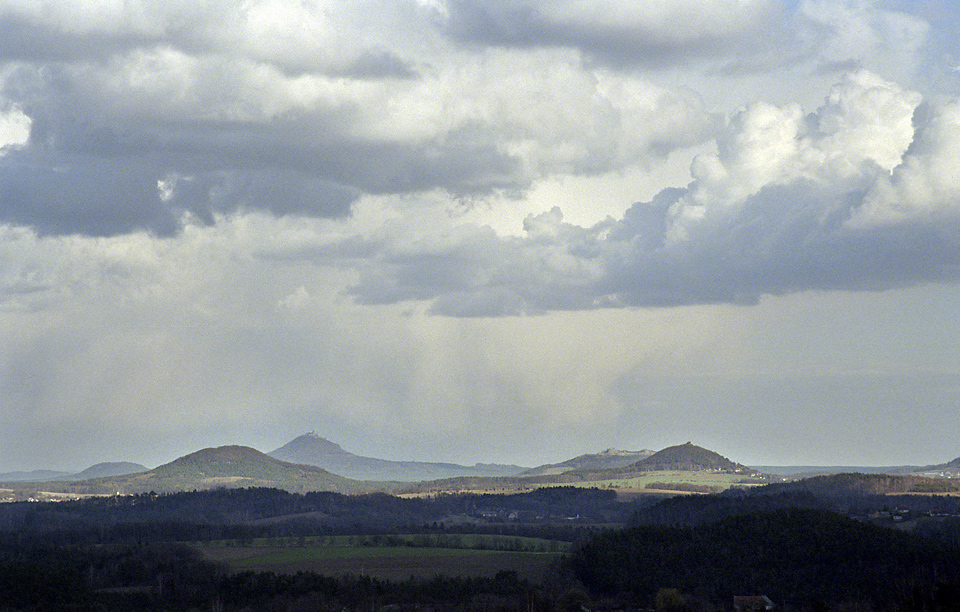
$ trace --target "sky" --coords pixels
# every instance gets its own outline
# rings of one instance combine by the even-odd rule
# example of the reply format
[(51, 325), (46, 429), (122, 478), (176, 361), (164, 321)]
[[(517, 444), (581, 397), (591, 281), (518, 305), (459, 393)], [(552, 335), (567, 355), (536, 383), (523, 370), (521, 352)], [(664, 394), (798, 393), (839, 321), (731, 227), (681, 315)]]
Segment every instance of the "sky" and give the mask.
[(102, 461), (134, 461), (153, 467), (206, 447), (240, 443), (267, 452), (310, 430), (357, 454), (399, 460), (540, 465), (610, 448), (656, 450), (690, 441), (747, 465), (927, 465), (960, 456), (960, 8), (946, 0), (672, 0), (349, 0), (0, 0), (0, 471), (39, 469), (79, 470)]

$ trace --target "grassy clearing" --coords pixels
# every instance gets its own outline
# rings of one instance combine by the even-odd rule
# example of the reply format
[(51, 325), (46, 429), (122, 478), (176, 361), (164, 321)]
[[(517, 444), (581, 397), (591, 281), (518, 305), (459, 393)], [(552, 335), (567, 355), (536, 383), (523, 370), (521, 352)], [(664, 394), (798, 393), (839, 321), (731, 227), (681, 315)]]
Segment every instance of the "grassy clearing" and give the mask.
[(207, 559), (227, 564), (234, 571), (269, 571), (279, 573), (308, 571), (337, 576), (346, 574), (367, 575), (381, 579), (404, 580), (412, 576), (428, 578), (437, 575), (476, 576), (492, 577), (500, 570), (514, 570), (522, 577), (537, 581), (544, 576), (550, 566), (570, 549), (570, 543), (545, 539), (484, 534), (392, 534), (387, 535), (262, 538), (246, 540), (224, 540), (194, 544)]

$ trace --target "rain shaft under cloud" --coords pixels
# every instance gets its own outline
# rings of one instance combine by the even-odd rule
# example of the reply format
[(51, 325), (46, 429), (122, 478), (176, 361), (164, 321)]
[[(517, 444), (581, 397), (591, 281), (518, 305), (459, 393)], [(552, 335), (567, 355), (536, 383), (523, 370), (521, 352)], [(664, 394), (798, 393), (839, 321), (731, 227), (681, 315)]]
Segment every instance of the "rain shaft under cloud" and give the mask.
[(204, 446), (241, 443), (269, 450), (310, 429), (361, 455), (436, 461), (554, 462), (609, 447), (658, 448), (690, 439), (743, 462), (881, 461), (938, 463), (957, 456), (960, 322), (957, 318), (960, 221), (960, 19), (950, 3), (880, 0), (717, 0), (710, 2), (384, 0), (0, 1), (0, 469), (81, 468), (106, 459), (156, 465)]

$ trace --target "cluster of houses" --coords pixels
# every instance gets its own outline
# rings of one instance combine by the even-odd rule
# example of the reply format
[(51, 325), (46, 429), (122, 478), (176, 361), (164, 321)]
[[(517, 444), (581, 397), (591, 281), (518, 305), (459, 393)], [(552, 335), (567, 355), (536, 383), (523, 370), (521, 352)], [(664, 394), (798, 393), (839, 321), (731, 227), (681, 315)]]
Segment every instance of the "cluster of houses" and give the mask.
[(937, 517), (960, 516), (960, 512), (952, 509), (930, 508), (915, 512), (909, 507), (899, 506), (892, 509), (884, 509), (871, 512), (865, 516), (870, 522), (882, 523), (886, 522), (901, 523), (912, 519), (924, 517)]

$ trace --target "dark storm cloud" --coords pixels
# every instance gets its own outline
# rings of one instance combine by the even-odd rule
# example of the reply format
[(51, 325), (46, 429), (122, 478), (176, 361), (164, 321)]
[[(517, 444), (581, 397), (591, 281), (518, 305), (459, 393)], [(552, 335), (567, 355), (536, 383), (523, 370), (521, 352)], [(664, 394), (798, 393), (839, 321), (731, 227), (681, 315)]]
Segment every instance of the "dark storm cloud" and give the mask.
[(169, 235), (175, 232), (179, 223), (170, 210), (161, 204), (157, 194), (157, 177), (145, 171), (141, 163), (124, 160), (109, 160), (72, 156), (59, 157), (54, 164), (49, 159), (35, 158), (19, 152), (0, 158), (0, 218), (7, 222), (31, 226), (43, 234), (67, 234), (78, 233), (101, 236), (148, 229), (160, 235)]
[(100, 125), (69, 115), (70, 100), (82, 109), (75, 86), (65, 79), (55, 79), (59, 97), (39, 100), (26, 108), (33, 118), (30, 143), (0, 159), (0, 220), (36, 227), (41, 233), (109, 235), (144, 229), (163, 236), (176, 233), (184, 211), (210, 223), (215, 213), (257, 209), (280, 215), (291, 214), (326, 217), (344, 217), (360, 193), (404, 193), (441, 187), (453, 193), (478, 193), (501, 187), (525, 186), (517, 160), (499, 150), (481, 125), (467, 125), (446, 134), (442, 142), (363, 141), (351, 138), (335, 126), (337, 116), (282, 119), (267, 124), (251, 121), (215, 121), (192, 122), (157, 119), (142, 122), (118, 121), (118, 125)]
[[(763, 295), (778, 295), (807, 290), (881, 290), (927, 282), (957, 279), (960, 260), (960, 224), (955, 220), (945, 224), (910, 223), (892, 227), (854, 228), (847, 224), (866, 194), (829, 192), (805, 180), (791, 184), (766, 188), (747, 199), (740, 213), (695, 243), (667, 244), (652, 248), (627, 248), (630, 257), (609, 268), (601, 283), (624, 304), (641, 306), (701, 303), (755, 303)], [(618, 239), (633, 243), (636, 237), (629, 230), (618, 234)], [(648, 209), (652, 204), (636, 204), (634, 208)]]

